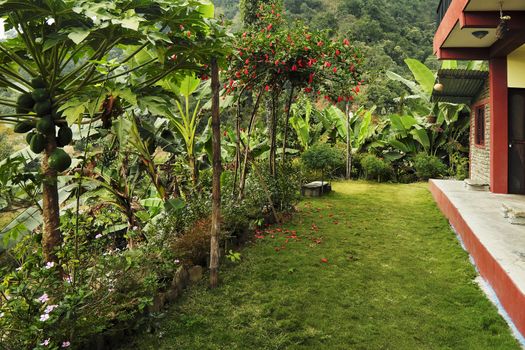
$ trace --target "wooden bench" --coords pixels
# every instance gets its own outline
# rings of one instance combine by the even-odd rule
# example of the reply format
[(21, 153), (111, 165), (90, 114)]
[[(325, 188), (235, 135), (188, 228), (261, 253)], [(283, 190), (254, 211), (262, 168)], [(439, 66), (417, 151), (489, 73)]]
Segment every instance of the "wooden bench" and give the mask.
[(309, 197), (319, 197), (326, 193), (332, 192), (331, 191), (331, 186), (329, 183), (320, 181), (316, 181), (309, 183), (302, 186), (301, 190), (301, 194), (304, 196)]

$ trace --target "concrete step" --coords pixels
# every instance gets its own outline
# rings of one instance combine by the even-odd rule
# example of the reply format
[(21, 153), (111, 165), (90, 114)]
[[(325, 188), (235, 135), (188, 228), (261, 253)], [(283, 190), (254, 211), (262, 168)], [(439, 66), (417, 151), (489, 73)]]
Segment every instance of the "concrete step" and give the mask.
[(525, 204), (509, 203), (502, 203), (501, 210), (503, 215), (511, 224), (520, 225), (525, 225)]

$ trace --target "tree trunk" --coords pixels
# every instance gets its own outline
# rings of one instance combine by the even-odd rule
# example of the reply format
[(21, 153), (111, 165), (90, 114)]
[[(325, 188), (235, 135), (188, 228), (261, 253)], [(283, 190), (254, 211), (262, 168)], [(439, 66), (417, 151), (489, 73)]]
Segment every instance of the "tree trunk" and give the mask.
[(59, 200), (57, 180), (57, 172), (49, 167), (48, 161), (51, 153), (57, 148), (53, 129), (53, 131), (46, 136), (48, 141), (42, 163), (42, 172), (44, 176), (42, 187), (43, 201), (43, 229), (42, 244), (43, 254), (45, 261), (59, 263), (59, 260), (56, 253), (56, 249), (62, 242), (62, 236), (60, 230), (60, 215)]
[(346, 112), (347, 132), (347, 137), (346, 144), (347, 150), (346, 179), (349, 180), (351, 179), (352, 161), (352, 157), (351, 138), (350, 117), (350, 107), (349, 103), (346, 103), (345, 114)]
[(241, 102), (243, 91), (240, 92), (237, 108), (236, 129), (236, 151), (235, 158), (234, 179), (232, 189), (232, 196), (235, 196), (238, 174), (240, 169), (241, 145)]
[(244, 192), (246, 181), (248, 162), (249, 155), (250, 149), (249, 145), (250, 143), (251, 133), (254, 125), (263, 91), (262, 88), (257, 97), (256, 101), (252, 112), (247, 133), (247, 141), (246, 145), (243, 159), (243, 163), (241, 169), (239, 185), (239, 190), (238, 199), (242, 200), (244, 196)]
[(198, 170), (196, 160), (194, 155), (192, 153), (189, 157), (189, 164), (191, 172), (192, 183), (195, 189), (197, 188), (198, 180)]
[(218, 66), (216, 58), (212, 58), (211, 65), (211, 71), (212, 103), (212, 139), (213, 161), (212, 196), (212, 215), (211, 232), (210, 255), (210, 288), (215, 288), (218, 284), (219, 251), (220, 216), (221, 214), (220, 204), (221, 206), (220, 182), (221, 172), (221, 137), (220, 133), (219, 96), (220, 87)]
[(285, 123), (284, 133), (283, 137), (282, 158), (282, 163), (283, 167), (285, 165), (286, 157), (286, 151), (287, 139), (289, 123), (290, 114), (291, 110), (291, 106), (293, 98), (294, 90), (294, 85), (292, 85), (291, 88), (289, 98), (287, 104), (286, 116)]
[(277, 112), (278, 94), (272, 94), (271, 118), (270, 131), (270, 153), (269, 158), (270, 172), (273, 177), (276, 177), (277, 173), (276, 168), (276, 152), (277, 144), (276, 146), (277, 130)]

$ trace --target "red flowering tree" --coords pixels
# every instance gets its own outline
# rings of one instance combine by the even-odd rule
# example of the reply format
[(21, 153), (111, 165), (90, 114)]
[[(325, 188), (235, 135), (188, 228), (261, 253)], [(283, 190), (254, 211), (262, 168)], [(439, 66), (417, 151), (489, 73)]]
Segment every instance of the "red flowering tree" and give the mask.
[(358, 92), (361, 83), (360, 66), (362, 59), (360, 52), (346, 39), (334, 40), (329, 37), (326, 31), (310, 31), (308, 27), (296, 22), (291, 24), (282, 19), (283, 8), (280, 2), (274, 1), (259, 6), (258, 22), (237, 38), (236, 47), (230, 59), (230, 79), (224, 86), (227, 94), (241, 94), (247, 91), (257, 91), (256, 108), (262, 94), (268, 94), (271, 100), (270, 145), (270, 167), (272, 174), (276, 174), (276, 148), (278, 105), (282, 94), (287, 92), (285, 111), (285, 127), (283, 131), (283, 160), (285, 154), (290, 106), (295, 96), (301, 91), (315, 99), (322, 98), (331, 103), (342, 103), (351, 101)]

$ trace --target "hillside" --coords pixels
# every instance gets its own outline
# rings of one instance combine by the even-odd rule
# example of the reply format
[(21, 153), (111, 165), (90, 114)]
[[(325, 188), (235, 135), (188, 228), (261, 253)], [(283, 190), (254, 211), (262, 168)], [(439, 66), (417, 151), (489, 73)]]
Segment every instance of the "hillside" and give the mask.
[[(388, 69), (401, 73), (408, 73), (403, 61), (406, 58), (415, 58), (436, 68), (436, 62), (432, 52), (432, 40), (435, 29), (435, 13), (439, 0), (399, 0), (395, 1), (373, 0), (285, 0), (288, 18), (292, 20), (302, 20), (313, 28), (330, 30), (334, 37), (347, 37), (363, 50), (367, 59), (365, 67), (368, 88), (361, 97), (361, 103), (368, 105), (378, 105), (380, 110), (388, 111), (394, 108), (392, 99), (400, 95), (401, 87), (387, 79), (384, 74)], [(215, 4), (226, 18), (233, 20), (235, 27), (240, 28), (238, 12), (238, 0), (214, 0)]]

